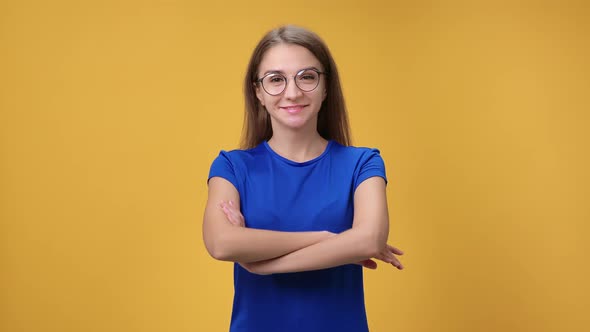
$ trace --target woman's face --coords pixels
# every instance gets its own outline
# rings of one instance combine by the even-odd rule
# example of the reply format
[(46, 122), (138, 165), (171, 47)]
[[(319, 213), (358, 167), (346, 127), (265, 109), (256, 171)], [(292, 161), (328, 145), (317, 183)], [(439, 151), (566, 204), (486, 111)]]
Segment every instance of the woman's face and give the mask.
[[(300, 87), (307, 90), (313, 87), (313, 72), (307, 71), (299, 76), (298, 85), (294, 81), (296, 75), (304, 69), (316, 70), (322, 73), (324, 69), (316, 57), (306, 48), (298, 45), (290, 44), (279, 44), (267, 50), (259, 66), (257, 78), (261, 78), (268, 74), (282, 74), (286, 79), (287, 83), (285, 89), (277, 95), (270, 95), (265, 89), (274, 94), (281, 89), (274, 87), (270, 84), (280, 85), (283, 78), (277, 75), (269, 77), (263, 82), (265, 90), (261, 84), (256, 84), (256, 94), (259, 100), (269, 113), (274, 133), (278, 130), (293, 130), (310, 129), (317, 130), (317, 118), (322, 103), (326, 96), (325, 77), (318, 75), (319, 83), (316, 88), (308, 92), (302, 91)], [(304, 74), (309, 72), (312, 76)]]

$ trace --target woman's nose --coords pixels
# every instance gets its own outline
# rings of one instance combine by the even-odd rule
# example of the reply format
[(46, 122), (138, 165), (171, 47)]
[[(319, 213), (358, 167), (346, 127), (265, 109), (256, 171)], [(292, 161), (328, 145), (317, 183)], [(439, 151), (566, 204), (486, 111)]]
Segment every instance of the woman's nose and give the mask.
[(290, 99), (294, 99), (302, 95), (302, 92), (297, 85), (296, 85), (294, 80), (289, 80), (285, 89), (285, 97)]

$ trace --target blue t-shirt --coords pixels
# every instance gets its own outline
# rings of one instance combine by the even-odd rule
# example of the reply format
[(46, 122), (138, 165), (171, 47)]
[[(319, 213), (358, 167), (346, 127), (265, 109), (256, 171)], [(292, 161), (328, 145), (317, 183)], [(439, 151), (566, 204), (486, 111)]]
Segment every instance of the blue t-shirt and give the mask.
[[(354, 207), (353, 203), (354, 191), (361, 182), (371, 177), (378, 176), (386, 180), (385, 167), (378, 150), (374, 149), (343, 146), (334, 141), (329, 141), (325, 151), (315, 159), (300, 163), (289, 160), (275, 153), (266, 142), (247, 150), (222, 151), (212, 164), (209, 177), (221, 177), (232, 183), (239, 193), (242, 213), (248, 228), (293, 232), (304, 231), (326, 231), (340, 233), (352, 227)], [(234, 267), (234, 298), (230, 332), (323, 332), (327, 331), (350, 332), (368, 331), (364, 300), (362, 266), (352, 264), (315, 271), (266, 275), (252, 274), (236, 263)]]

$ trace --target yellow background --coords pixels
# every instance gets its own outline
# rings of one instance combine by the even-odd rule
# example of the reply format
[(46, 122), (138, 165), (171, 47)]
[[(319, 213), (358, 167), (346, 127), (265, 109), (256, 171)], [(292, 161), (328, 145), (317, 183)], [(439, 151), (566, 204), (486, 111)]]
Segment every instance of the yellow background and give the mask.
[(366, 273), (366, 299), (371, 331), (580, 331), (589, 330), (589, 172), (590, 12), (587, 1), (464, 1), (251, 1), (243, 2), (153, 1), (0, 1), (0, 330), (8, 332), (35, 331), (84, 332), (127, 331), (227, 331), (232, 297), (232, 266), (209, 258), (202, 243), (201, 226), (209, 165), (220, 149), (234, 149), (239, 141), (243, 112), (241, 85), (249, 54), (264, 32), (282, 23), (295, 23), (313, 29), (327, 41), (340, 68), (356, 145), (380, 147), (389, 175), (388, 195), (391, 217), (391, 241), (406, 251), (404, 272), (384, 265)]

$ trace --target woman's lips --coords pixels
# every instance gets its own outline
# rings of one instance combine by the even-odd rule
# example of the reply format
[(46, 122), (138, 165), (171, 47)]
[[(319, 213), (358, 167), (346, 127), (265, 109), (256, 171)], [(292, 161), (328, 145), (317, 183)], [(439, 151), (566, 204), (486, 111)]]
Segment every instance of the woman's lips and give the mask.
[(301, 112), (306, 105), (288, 105), (290, 106), (279, 107), (282, 109), (286, 111), (291, 114), (297, 113)]

